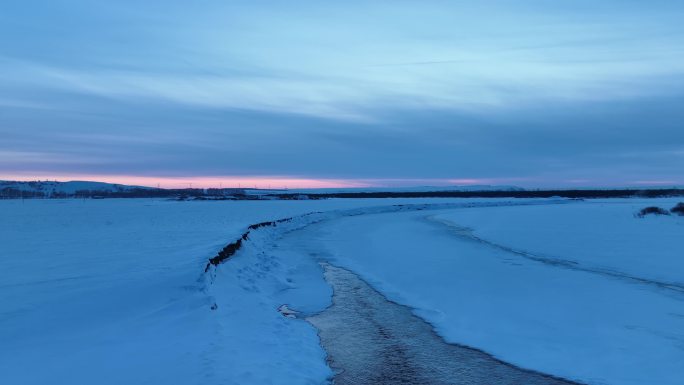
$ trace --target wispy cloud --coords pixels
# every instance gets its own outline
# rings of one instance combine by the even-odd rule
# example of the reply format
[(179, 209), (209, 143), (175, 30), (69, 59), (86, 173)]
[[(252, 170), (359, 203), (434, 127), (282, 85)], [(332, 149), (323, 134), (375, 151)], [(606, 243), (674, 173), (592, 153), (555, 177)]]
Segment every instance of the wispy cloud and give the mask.
[(291, 73), (279, 77), (277, 68), (265, 70), (263, 75), (233, 75), (173, 73), (109, 69), (74, 70), (31, 63), (15, 68), (5, 68), (5, 78), (15, 82), (26, 79), (28, 86), (39, 88), (55, 88), (66, 91), (129, 100), (167, 102), (211, 108), (238, 109), (297, 114), (344, 120), (375, 120), (378, 112), (390, 109), (434, 109), (477, 112), (489, 112), (493, 109), (523, 108), (542, 102), (564, 101), (569, 102), (606, 101), (676, 94), (684, 87), (684, 54), (662, 60), (659, 56), (648, 60), (640, 58), (604, 61), (589, 58), (584, 61), (532, 60), (526, 57), (500, 55), (494, 52), (468, 54), (479, 58), (466, 61), (444, 61), (404, 63), (409, 69), (392, 66), (388, 68), (346, 66), (345, 70), (327, 74), (325, 68), (318, 69), (318, 73)]
[[(334, 6), (340, 17), (331, 17), (317, 5), (302, 13), (290, 13), (286, 7), (226, 6), (215, 3), (205, 8), (186, 10), (171, 6), (169, 13), (151, 19), (128, 14), (123, 7), (114, 7), (112, 13), (128, 20), (137, 34), (123, 51), (116, 40), (103, 47), (93, 45), (86, 35), (72, 38), (85, 47), (83, 54), (73, 53), (70, 41), (53, 39), (57, 47), (64, 45), (66, 54), (43, 58), (17, 49), (0, 62), (2, 84), (17, 87), (46, 87), (113, 98), (161, 101), (206, 107), (287, 113), (346, 120), (377, 120), (378, 110), (426, 108), (487, 113), (496, 108), (521, 108), (540, 103), (557, 101), (576, 102), (617, 100), (679, 93), (684, 86), (684, 51), (681, 47), (684, 31), (669, 22), (684, 11), (652, 7), (648, 10), (609, 12), (585, 4), (586, 13), (545, 6), (525, 14), (496, 1), (481, 7), (467, 4), (375, 5), (366, 7), (370, 15), (386, 15), (379, 20)], [(101, 30), (119, 33), (117, 22), (105, 17)], [(93, 10), (81, 17), (102, 16)], [(38, 36), (23, 36), (30, 41)]]

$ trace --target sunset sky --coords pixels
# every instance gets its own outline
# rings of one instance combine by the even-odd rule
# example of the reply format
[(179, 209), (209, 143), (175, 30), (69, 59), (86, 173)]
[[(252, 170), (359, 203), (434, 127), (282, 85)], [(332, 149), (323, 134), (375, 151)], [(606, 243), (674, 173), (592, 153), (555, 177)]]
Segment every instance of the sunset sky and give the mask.
[(464, 184), (499, 184), (535, 187), (684, 185), (684, 5), (682, 1), (589, 0), (379, 1), (165, 1), (5, 0), (0, 15), (0, 179), (84, 179), (174, 187), (193, 182), (196, 187), (239, 184), (279, 187), (389, 186)]

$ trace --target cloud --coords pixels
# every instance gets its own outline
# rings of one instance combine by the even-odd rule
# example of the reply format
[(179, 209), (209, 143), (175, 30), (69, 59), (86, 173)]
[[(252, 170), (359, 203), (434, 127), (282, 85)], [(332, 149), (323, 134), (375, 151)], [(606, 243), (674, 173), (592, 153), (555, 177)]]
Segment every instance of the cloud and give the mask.
[[(195, 106), (298, 114), (332, 119), (373, 121), (385, 109), (434, 109), (488, 113), (493, 109), (524, 108), (534, 104), (559, 101), (580, 102), (639, 98), (674, 94), (682, 90), (684, 75), (684, 53), (680, 43), (684, 35), (676, 21), (684, 12), (665, 3), (647, 8), (628, 3), (608, 12), (606, 8), (579, 1), (575, 7), (551, 6), (546, 2), (528, 1), (519, 5), (524, 11), (509, 7), (506, 3), (489, 1), (478, 4), (427, 2), (420, 5), (383, 3), (321, 6), (309, 3), (305, 11), (293, 12), (293, 7), (280, 4), (263, 7), (242, 3), (207, 2), (204, 7), (188, 8), (173, 2), (160, 14), (156, 4), (133, 13), (125, 5), (109, 6), (101, 12), (83, 0), (81, 9), (55, 7), (54, 12), (73, 22), (70, 26), (46, 17), (43, 29), (60, 31), (54, 37), (26, 27), (12, 29), (11, 21), (1, 32), (19, 37), (28, 44), (12, 45), (5, 52), (13, 58), (1, 61), (3, 84), (15, 87), (51, 88), (112, 98), (168, 102)], [(37, 57), (36, 48), (46, 53)]]
[(675, 2), (608, 1), (599, 3), (581, 0), (570, 3), (525, 0), (512, 5), (504, 1), (460, 2), (346, 2), (342, 5), (304, 2), (300, 4), (208, 1), (192, 7), (181, 1), (99, 3), (82, 0), (45, 4), (37, 8), (29, 1), (12, 3), (0, 17), (0, 33), (11, 38), (0, 41), (0, 152), (4, 154), (0, 172), (78, 173), (91, 175), (234, 176), (262, 175), (304, 179), (365, 180), (516, 180), (525, 182), (599, 180), (606, 176), (623, 180), (650, 180), (649, 174), (673, 181), (682, 165), (681, 100), (684, 92), (683, 7)]

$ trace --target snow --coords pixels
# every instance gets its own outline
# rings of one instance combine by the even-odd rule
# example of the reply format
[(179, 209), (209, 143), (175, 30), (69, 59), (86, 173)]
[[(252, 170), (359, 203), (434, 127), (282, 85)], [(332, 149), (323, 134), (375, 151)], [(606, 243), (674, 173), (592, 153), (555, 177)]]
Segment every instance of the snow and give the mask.
[[(476, 347), (519, 366), (598, 385), (682, 384), (684, 361), (684, 315), (680, 285), (682, 266), (675, 243), (684, 226), (682, 217), (635, 218), (631, 215), (642, 207), (656, 204), (669, 209), (677, 200), (603, 200), (580, 202), (545, 200), (433, 199), (402, 199), (180, 202), (148, 199), (115, 199), (107, 200), (52, 200), (0, 201), (0, 384), (157, 384), (324, 384), (332, 375), (314, 328), (298, 316), (319, 312), (330, 304), (331, 290), (317, 261), (322, 259), (355, 272), (391, 300), (411, 307), (448, 341)], [(251, 232), (245, 245), (231, 259), (203, 275), (206, 261), (228, 243), (238, 239), (250, 224), (294, 216), (294, 220)], [(410, 203), (424, 206), (391, 206)]]
[[(215, 271), (208, 292), (210, 299), (217, 307), (212, 315), (217, 321), (218, 332), (213, 336), (211, 344), (217, 351), (217, 360), (212, 363), (214, 372), (212, 380), (203, 383), (254, 384), (322, 384), (333, 374), (325, 362), (325, 353), (320, 346), (316, 330), (305, 322), (293, 322), (286, 311), (288, 303), (298, 303), (300, 309), (306, 309), (305, 303), (313, 309), (320, 310), (328, 305), (331, 291), (324, 281), (318, 266), (307, 255), (284, 253), (262, 253), (263, 249), (255, 245), (244, 250)], [(268, 240), (258, 239), (256, 244), (267, 244)], [(256, 238), (261, 234), (255, 234), (251, 238)]]
[[(305, 323), (286, 323), (277, 306), (295, 301), (304, 309), (323, 309), (331, 296), (317, 265), (294, 254), (286, 260), (263, 261), (257, 252), (245, 251), (217, 270), (212, 286), (202, 280), (205, 264), (218, 250), (239, 237), (249, 224), (310, 212), (380, 205), (378, 200), (259, 201), (180, 202), (148, 199), (92, 200), (0, 200), (0, 384), (122, 384), (171, 383), (193, 384), (270, 383), (320, 383), (330, 375), (314, 329)], [(282, 290), (288, 279), (298, 283), (299, 289)], [(381, 204), (410, 201), (388, 200)], [(215, 302), (218, 307), (214, 312), (210, 308)]]
[(591, 267), (622, 272), (631, 275), (659, 281), (677, 283), (684, 286), (684, 260), (681, 249), (684, 232), (684, 218), (677, 216), (656, 217), (651, 215), (635, 221), (633, 214), (645, 207), (655, 205), (668, 210), (683, 199), (671, 198), (669, 199), (645, 200), (636, 199), (587, 201), (578, 205), (570, 205), (484, 208), (480, 210), (459, 211), (440, 217), (457, 225), (473, 228), (476, 236), (500, 244), (546, 257), (565, 260)]
[[(684, 218), (674, 217), (639, 219), (632, 216), (636, 208), (654, 204), (670, 207), (672, 200), (624, 200), (573, 203), (569, 204), (478, 208), (356, 216), (312, 226), (301, 232), (292, 244), (310, 253), (315, 250), (333, 264), (354, 271), (393, 301), (413, 307), (418, 315), (431, 323), (446, 340), (482, 349), (516, 365), (591, 384), (636, 385), (645, 384), (678, 385), (684, 377), (684, 294), (681, 287), (665, 287), (648, 282), (652, 278), (666, 278), (672, 282), (681, 282), (681, 256), (676, 253)], [(445, 225), (444, 219), (470, 226), (476, 234), (502, 242), (514, 242), (516, 246), (561, 258), (573, 256), (580, 266), (535, 260), (471, 238), (459, 228)], [(614, 272), (627, 272), (645, 280), (622, 277)], [(594, 266), (610, 269), (593, 271)]]

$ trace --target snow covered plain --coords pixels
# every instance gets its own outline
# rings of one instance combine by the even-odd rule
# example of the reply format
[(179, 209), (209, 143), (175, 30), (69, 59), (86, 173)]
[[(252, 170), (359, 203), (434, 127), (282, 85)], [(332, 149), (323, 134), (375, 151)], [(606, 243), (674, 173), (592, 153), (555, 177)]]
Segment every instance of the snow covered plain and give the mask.
[[(314, 329), (304, 324), (285, 322), (272, 305), (285, 277), (282, 269), (297, 264), (294, 259), (257, 283), (256, 279), (264, 277), (258, 256), (237, 258), (222, 268), (213, 288), (226, 305), (214, 312), (209, 310), (214, 301), (207, 290), (203, 272), (207, 260), (226, 244), (238, 238), (249, 224), (316, 211), (401, 203), (397, 200), (262, 201), (180, 202), (146, 199), (109, 199), (99, 200), (0, 200), (0, 384), (139, 384), (294, 383), (321, 382), (330, 375)], [(322, 308), (329, 302), (330, 291), (315, 271), (310, 288), (321, 291), (319, 303)]]
[[(0, 384), (156, 384), (268, 384), (324, 383), (332, 376), (314, 328), (309, 323), (284, 317), (276, 310), (283, 303), (304, 314), (314, 314), (329, 306), (332, 291), (324, 279), (320, 260), (354, 271), (392, 301), (409, 306), (448, 341), (476, 347), (520, 366), (592, 384), (680, 384), (684, 374), (684, 322), (681, 264), (675, 248), (684, 224), (680, 217), (632, 218), (636, 209), (656, 203), (669, 208), (675, 200), (617, 200), (505, 207), (386, 207), (401, 203), (494, 202), (501, 205), (505, 201), (440, 199), (219, 202), (176, 202), (132, 199), (89, 201), (70, 200), (0, 201)], [(202, 275), (206, 261), (227, 243), (238, 238), (248, 224), (317, 211), (330, 211), (253, 232), (245, 246), (232, 259)]]
[[(638, 385), (643, 384), (677, 385), (684, 382), (684, 289), (682, 273), (682, 254), (677, 252), (684, 232), (684, 217), (633, 218), (633, 213), (645, 206), (656, 204), (670, 208), (676, 200), (608, 200), (557, 205), (474, 208), (425, 212), (414, 212), (346, 217), (331, 223), (307, 227), (299, 245), (293, 245), (357, 273), (391, 300), (414, 308), (417, 315), (430, 322), (447, 341), (477, 347), (513, 364), (590, 384)], [(509, 245), (525, 251), (509, 250)]]

